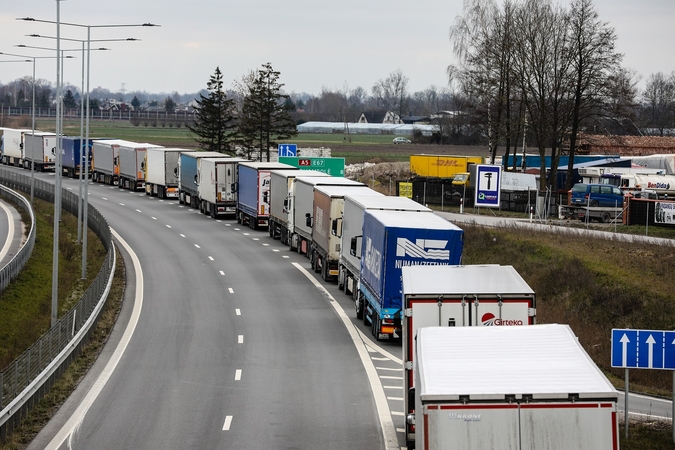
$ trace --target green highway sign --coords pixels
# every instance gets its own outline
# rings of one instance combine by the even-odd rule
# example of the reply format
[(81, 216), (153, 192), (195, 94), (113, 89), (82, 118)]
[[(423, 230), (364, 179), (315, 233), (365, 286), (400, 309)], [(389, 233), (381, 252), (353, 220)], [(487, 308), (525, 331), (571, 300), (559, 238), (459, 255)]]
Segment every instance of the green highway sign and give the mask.
[(344, 158), (323, 157), (301, 157), (279, 156), (279, 162), (291, 165), (297, 167), (302, 170), (314, 170), (323, 172), (333, 176), (344, 176), (345, 160)]

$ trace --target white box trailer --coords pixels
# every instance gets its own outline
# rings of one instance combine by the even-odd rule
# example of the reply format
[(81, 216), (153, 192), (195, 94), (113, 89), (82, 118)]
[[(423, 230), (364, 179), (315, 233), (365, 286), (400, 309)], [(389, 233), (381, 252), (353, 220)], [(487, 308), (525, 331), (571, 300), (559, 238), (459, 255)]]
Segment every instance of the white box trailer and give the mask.
[(311, 265), (315, 272), (320, 272), (324, 281), (330, 281), (337, 278), (338, 272), (338, 265), (341, 249), (341, 224), (343, 217), (345, 195), (351, 193), (364, 195), (377, 193), (366, 186), (361, 185), (349, 186), (320, 185), (314, 187), (314, 210), (310, 218), (312, 226), (312, 240), (310, 258)]
[(341, 248), (338, 266), (338, 285), (345, 293), (356, 298), (358, 291), (356, 284), (359, 278), (360, 266), (360, 259), (350, 253), (351, 238), (362, 235), (363, 217), (365, 210), (387, 210), (432, 212), (432, 210), (406, 197), (390, 196), (385, 196), (373, 190), (371, 195), (360, 195), (349, 194), (345, 195), (344, 214), (341, 226)]
[(148, 148), (156, 148), (162, 146), (146, 143), (140, 143), (136, 144), (121, 144), (119, 147), (119, 180), (118, 185), (121, 189), (138, 190), (144, 188), (145, 178), (145, 156)]
[(294, 197), (293, 198), (295, 180), (297, 176), (314, 177), (327, 177), (331, 176), (325, 173), (313, 170), (300, 170), (296, 169), (284, 170), (280, 169), (270, 171), (270, 186), (271, 196), (269, 226), (269, 235), (275, 239), (280, 239), (281, 243), (288, 245), (290, 237), (293, 233), (294, 227), (293, 219)]
[(223, 215), (230, 215), (234, 217), (236, 213), (237, 201), (237, 164), (244, 162), (249, 162), (247, 159), (226, 157), (220, 158), (205, 158), (201, 160), (201, 167), (199, 172), (198, 191), (201, 212), (214, 218)]
[(199, 197), (198, 186), (202, 160), (206, 158), (224, 158), (228, 156), (220, 152), (207, 151), (193, 151), (189, 152), (182, 152), (179, 158), (178, 168), (179, 180), (179, 204), (188, 204), (193, 208), (199, 207)]
[(417, 436), (415, 448), (427, 450), (455, 449), (470, 450), (571, 450), (617, 450), (619, 446), (617, 405), (618, 393), (584, 350), (568, 325), (549, 324), (526, 327), (430, 327), (418, 329), (415, 347), (415, 393)]
[(191, 150), (176, 148), (151, 147), (147, 149), (145, 157), (145, 189), (146, 195), (157, 196), (160, 198), (178, 198), (178, 187), (179, 181), (178, 162), (181, 152), (186, 152)]
[(322, 185), (357, 186), (365, 186), (365, 184), (342, 177), (311, 177), (299, 176), (295, 179), (293, 196), (294, 200), (293, 217), (294, 230), (290, 237), (290, 248), (295, 249), (302, 254), (308, 254), (310, 249), (312, 232), (311, 223), (307, 225), (307, 217), (314, 215), (314, 187)]
[[(404, 311), (403, 336), (402, 341), (404, 369), (404, 392), (408, 392), (414, 385), (413, 365), (414, 337), (419, 328), (432, 326), (455, 327), (510, 327), (536, 324), (536, 296), (531, 288), (512, 266), (488, 265), (456, 265), (454, 266), (411, 266), (402, 268), (402, 300)], [(404, 403), (407, 420), (406, 427), (406, 442), (415, 441), (414, 424), (414, 406), (405, 395)]]
[(111, 185), (118, 183), (119, 175), (119, 152), (120, 146), (133, 146), (138, 144), (130, 141), (115, 139), (92, 140), (92, 151), (93, 155), (92, 166), (92, 180), (106, 184)]
[[(2, 132), (2, 163), (7, 165), (22, 166), (24, 157), (25, 137), (26, 134), (31, 134), (33, 130), (27, 129), (20, 129), (4, 128)], [(40, 133), (37, 129), (34, 133)]]
[(25, 133), (24, 138), (24, 156), (23, 167), (29, 168), (33, 165), (37, 171), (54, 170), (56, 164), (57, 144), (57, 137), (55, 133), (36, 132), (34, 135), (31, 133)]

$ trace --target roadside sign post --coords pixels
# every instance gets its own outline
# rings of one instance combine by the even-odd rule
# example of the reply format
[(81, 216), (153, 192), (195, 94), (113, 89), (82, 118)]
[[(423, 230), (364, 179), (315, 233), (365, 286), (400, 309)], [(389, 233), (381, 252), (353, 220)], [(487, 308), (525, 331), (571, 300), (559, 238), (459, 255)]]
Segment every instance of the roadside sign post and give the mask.
[[(611, 340), (611, 367), (625, 368), (625, 436), (628, 437), (628, 404), (629, 382), (629, 368), (653, 369), (673, 370), (673, 417), (675, 417), (675, 331), (623, 329), (612, 329)], [(675, 442), (675, 420), (673, 420), (673, 442)]]
[(282, 157), (283, 156), (297, 156), (297, 144), (278, 144), (278, 156)]
[(495, 207), (499, 208), (501, 203), (500, 195), (501, 189), (501, 166), (495, 165), (476, 165), (476, 177), (474, 199), (474, 207)]

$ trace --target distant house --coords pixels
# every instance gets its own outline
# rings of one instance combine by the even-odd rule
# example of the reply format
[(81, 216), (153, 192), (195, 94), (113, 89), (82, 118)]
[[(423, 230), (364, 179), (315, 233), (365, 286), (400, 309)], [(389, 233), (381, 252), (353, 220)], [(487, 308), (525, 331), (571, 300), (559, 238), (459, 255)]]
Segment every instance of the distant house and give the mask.
[(126, 112), (135, 110), (131, 104), (125, 102), (121, 102), (114, 99), (109, 99), (104, 102), (100, 109), (104, 111), (121, 111)]
[(600, 135), (580, 134), (578, 138), (577, 149), (577, 154), (617, 154), (623, 156), (634, 156), (658, 154), (675, 154), (675, 137), (643, 136), (612, 136)]
[(361, 114), (357, 123), (363, 123), (386, 124), (404, 124), (400, 117), (396, 114), (390, 111), (368, 111)]
[(400, 118), (404, 124), (413, 124), (426, 125), (430, 123), (430, 117), (428, 116), (405, 116)]

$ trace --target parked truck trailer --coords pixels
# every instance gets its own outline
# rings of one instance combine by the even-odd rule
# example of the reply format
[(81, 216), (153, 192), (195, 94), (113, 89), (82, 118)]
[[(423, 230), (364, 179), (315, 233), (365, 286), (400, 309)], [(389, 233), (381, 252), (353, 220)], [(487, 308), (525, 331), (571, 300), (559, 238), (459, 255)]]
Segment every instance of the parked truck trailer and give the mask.
[(74, 178), (79, 177), (80, 172), (84, 173), (85, 163), (84, 162), (88, 147), (89, 151), (89, 170), (91, 170), (92, 153), (91, 149), (92, 145), (92, 139), (87, 140), (86, 138), (78, 137), (62, 136), (62, 143), (63, 150), (62, 157), (62, 169), (65, 175), (70, 178)]
[(311, 170), (302, 170), (292, 169), (290, 170), (274, 170), (270, 171), (270, 184), (271, 198), (268, 234), (275, 239), (279, 239), (282, 244), (289, 245), (290, 241), (290, 237), (294, 232), (293, 211), (295, 204), (294, 197), (296, 176), (325, 177), (331, 176), (322, 172)]
[(359, 289), (359, 296), (356, 302), (356, 316), (371, 326), (371, 331), (376, 340), (398, 338), (402, 336), (401, 328), (403, 317), (403, 298), (401, 284), (401, 269), (406, 266), (459, 265), (461, 261), (463, 246), (463, 230), (439, 216), (425, 212), (365, 210), (363, 222), (363, 235), (352, 238), (350, 249), (353, 254), (361, 258)]
[(146, 195), (156, 196), (161, 199), (168, 198), (178, 198), (179, 179), (178, 164), (181, 153), (191, 151), (186, 149), (174, 148), (152, 147), (147, 149), (145, 156), (145, 189)]
[(110, 185), (118, 184), (119, 178), (119, 150), (121, 145), (130, 146), (138, 145), (137, 143), (129, 141), (116, 139), (109, 139), (105, 140), (93, 140), (92, 144), (93, 158), (92, 180), (98, 182)]
[[(2, 132), (3, 149), (2, 150), (2, 163), (7, 165), (22, 166), (24, 158), (25, 138), (26, 134), (30, 135), (33, 131), (29, 129), (19, 129), (5, 128)], [(39, 131), (35, 130), (35, 133), (40, 133)]]
[(363, 216), (365, 210), (386, 210), (432, 212), (432, 210), (406, 197), (385, 196), (374, 191), (367, 195), (349, 193), (345, 195), (344, 214), (340, 224), (336, 224), (336, 228), (341, 231), (341, 248), (338, 265), (338, 287), (356, 300), (358, 293), (357, 284), (359, 279), (360, 267), (360, 260), (350, 252), (351, 239), (362, 234)]
[(306, 254), (309, 258), (312, 239), (312, 231), (311, 222), (307, 224), (307, 217), (314, 215), (314, 188), (317, 186), (326, 186), (330, 185), (339, 186), (365, 186), (365, 184), (342, 177), (307, 177), (298, 175), (294, 184), (294, 198), (293, 217), (294, 229), (290, 239), (290, 249), (296, 249), (301, 254)]
[(271, 195), (270, 186), (270, 171), (280, 169), (291, 170), (295, 167), (286, 164), (275, 162), (247, 162), (238, 164), (238, 189), (236, 219), (238, 223), (249, 226), (252, 229), (267, 228), (269, 223)]
[(54, 170), (56, 163), (57, 141), (57, 137), (55, 133), (36, 132), (35, 134), (27, 133), (24, 136), (24, 154), (23, 167), (27, 168), (34, 167), (38, 171)]
[(214, 218), (227, 215), (234, 217), (236, 212), (237, 202), (237, 164), (250, 161), (240, 158), (223, 157), (225, 158), (206, 158), (201, 161), (201, 169), (199, 173), (199, 177), (198, 192), (201, 212)]
[(525, 327), (430, 327), (418, 329), (415, 346), (415, 387), (414, 394), (417, 437), (414, 447), (421, 450), (461, 449), (466, 450), (501, 449), (532, 450), (615, 450), (619, 449), (618, 393), (585, 351), (568, 325), (550, 324)]
[(145, 177), (145, 156), (148, 148), (161, 147), (156, 145), (145, 143), (120, 145), (119, 150), (119, 179), (118, 186), (122, 189), (128, 189), (134, 191), (144, 189)]
[[(512, 266), (488, 265), (467, 265), (465, 266), (410, 266), (402, 268), (402, 288), (404, 313), (403, 338), (404, 393), (408, 393), (414, 386), (414, 338), (418, 329), (431, 326), (452, 327), (472, 326), (477, 327), (504, 327), (532, 325), (536, 324), (536, 294)], [(406, 440), (409, 448), (414, 447), (415, 435), (415, 405), (406, 394), (404, 400), (406, 416)]]
[(191, 152), (181, 152), (179, 159), (179, 204), (187, 204), (193, 208), (199, 208), (199, 193), (198, 189), (199, 177), (199, 173), (201, 169), (201, 161), (205, 158), (222, 158), (227, 156), (225, 154), (209, 151), (195, 151)]
[(319, 272), (325, 281), (330, 281), (337, 278), (341, 246), (341, 224), (343, 220), (344, 206), (344, 198), (348, 193), (364, 195), (378, 194), (366, 186), (343, 186), (319, 185), (314, 188), (313, 214), (306, 219), (312, 228), (312, 241), (310, 249), (310, 263), (315, 272)]
[(468, 179), (469, 167), (472, 164), (483, 164), (485, 158), (479, 157), (444, 155), (431, 155), (419, 154), (410, 156), (410, 169), (413, 174), (420, 177), (453, 179), (456, 175), (461, 173), (466, 174)]

